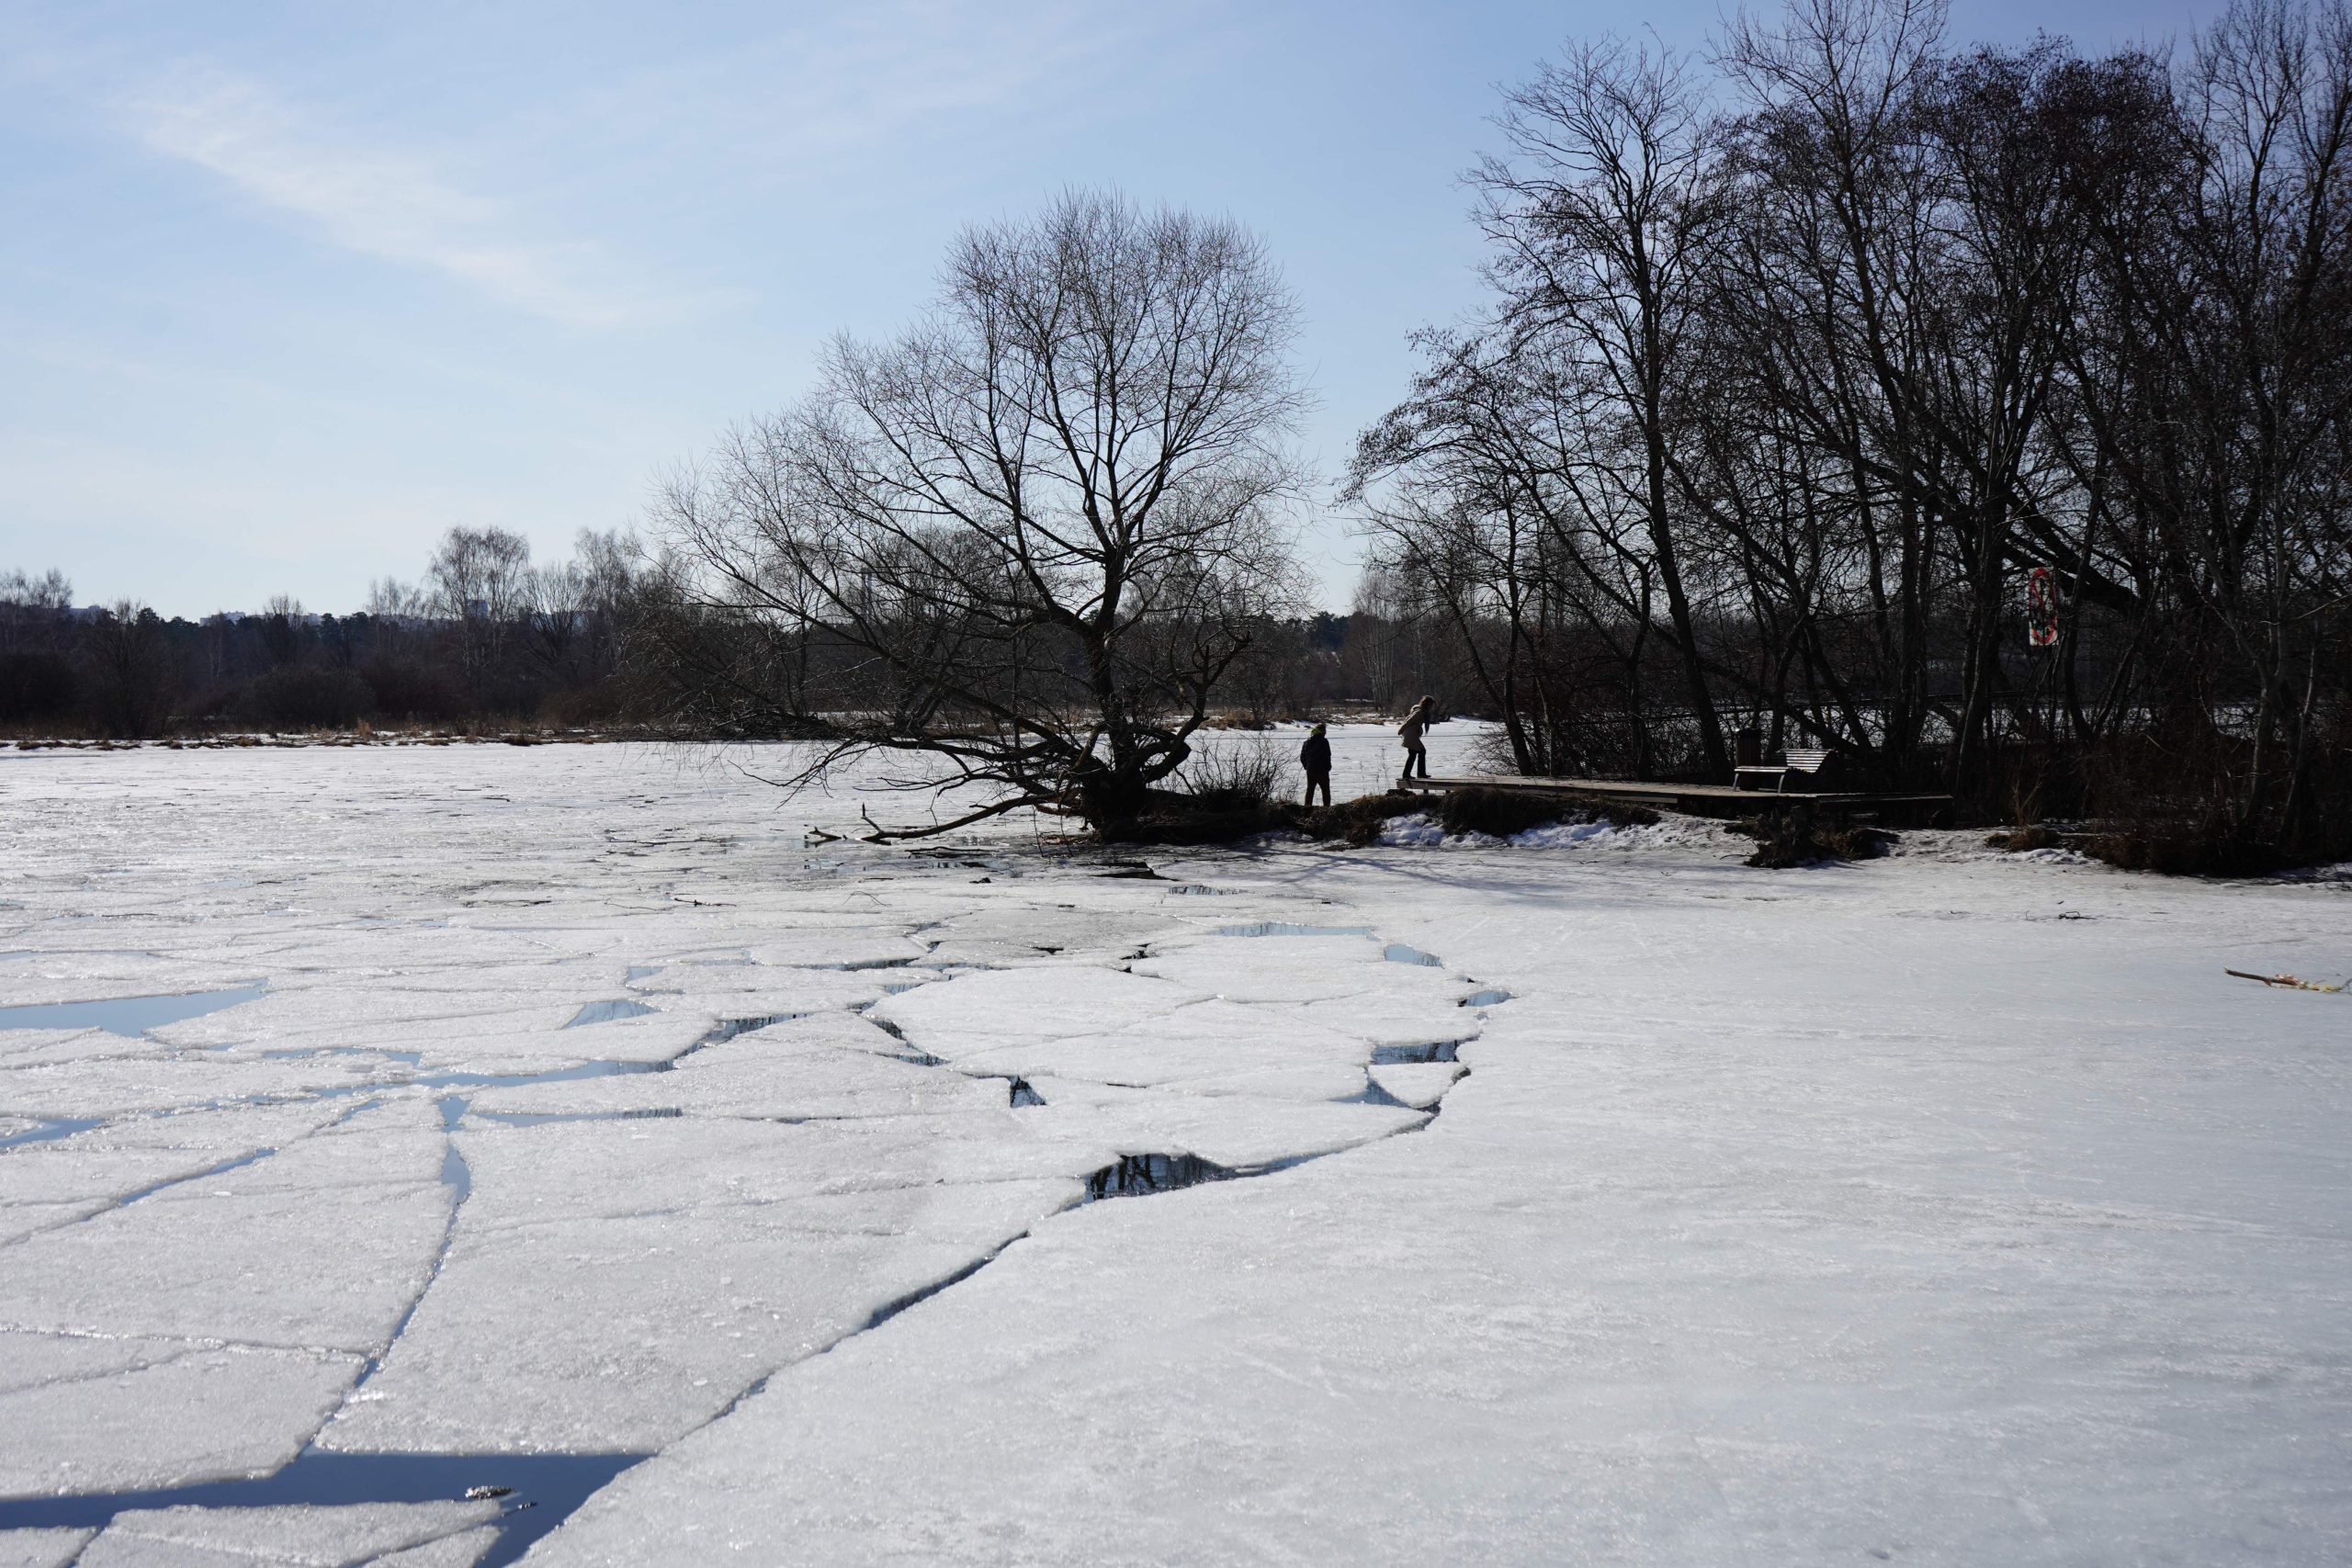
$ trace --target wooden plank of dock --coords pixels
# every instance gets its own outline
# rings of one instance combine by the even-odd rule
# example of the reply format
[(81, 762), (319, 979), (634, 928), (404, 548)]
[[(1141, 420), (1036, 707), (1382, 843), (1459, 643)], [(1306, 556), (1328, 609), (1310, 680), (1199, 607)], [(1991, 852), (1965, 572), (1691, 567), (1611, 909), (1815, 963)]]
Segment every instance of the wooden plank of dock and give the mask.
[(1407, 787), (1438, 794), (1456, 789), (1487, 788), (1642, 806), (1708, 817), (1743, 817), (1800, 804), (1839, 817), (1860, 812), (1890, 813), (1919, 820), (1950, 810), (1953, 798), (1948, 795), (1874, 792), (1775, 792), (1736, 789), (1730, 785), (1569, 778), (1534, 778), (1513, 775), (1439, 775), (1407, 781)]

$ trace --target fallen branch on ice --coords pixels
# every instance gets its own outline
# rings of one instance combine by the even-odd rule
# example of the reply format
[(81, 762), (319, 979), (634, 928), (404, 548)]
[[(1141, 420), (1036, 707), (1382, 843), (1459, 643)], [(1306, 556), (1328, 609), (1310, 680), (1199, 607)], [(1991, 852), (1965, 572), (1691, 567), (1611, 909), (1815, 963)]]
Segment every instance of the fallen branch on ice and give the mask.
[(2280, 987), (2325, 993), (2340, 993), (2346, 988), (2342, 984), (2332, 985), (2302, 980), (2290, 975), (2267, 976), (2225, 968), (2224, 975), (2258, 981), (2267, 987)]

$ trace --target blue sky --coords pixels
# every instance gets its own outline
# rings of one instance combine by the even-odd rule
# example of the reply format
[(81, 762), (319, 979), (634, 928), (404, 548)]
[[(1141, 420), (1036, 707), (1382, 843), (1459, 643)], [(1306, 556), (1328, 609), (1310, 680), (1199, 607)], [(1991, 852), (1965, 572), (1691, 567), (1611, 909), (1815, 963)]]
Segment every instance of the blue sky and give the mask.
[[(560, 554), (577, 529), (635, 524), (656, 477), (735, 419), (790, 401), (830, 333), (886, 334), (922, 306), (949, 238), (963, 223), (1025, 211), (1070, 183), (1231, 214), (1265, 235), (1305, 307), (1303, 362), (1319, 400), (1306, 446), (1328, 474), (1407, 383), (1407, 332), (1476, 306), (1477, 250), (1456, 175), (1492, 138), (1493, 91), (1571, 36), (1648, 27), (1673, 46), (1700, 46), (1722, 13), (1711, 0), (1634, 12), (1608, 5), (1062, 4), (1045, 0), (800, 5), (121, 4), (12, 2), (0, 14), (0, 568), (63, 569), (85, 603), (129, 597), (190, 616), (290, 592), (316, 610), (356, 608), (375, 576), (413, 577), (447, 526), (504, 525)], [(2197, 18), (2188, 5), (2002, 3), (1954, 6), (1955, 35), (2020, 41), (2043, 26), (2093, 46), (2177, 36)], [(1306, 542), (1326, 604), (1344, 609), (1354, 574), (1345, 518), (1317, 509)]]

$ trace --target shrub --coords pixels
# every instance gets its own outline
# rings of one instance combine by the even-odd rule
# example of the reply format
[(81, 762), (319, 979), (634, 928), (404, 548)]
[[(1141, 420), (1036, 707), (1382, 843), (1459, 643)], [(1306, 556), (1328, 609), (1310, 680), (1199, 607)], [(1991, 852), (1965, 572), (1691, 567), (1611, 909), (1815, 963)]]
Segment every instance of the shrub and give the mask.
[(1362, 796), (1324, 808), (1292, 807), (1290, 825), (1317, 840), (1340, 839), (1351, 847), (1363, 848), (1376, 842), (1385, 823), (1394, 818), (1424, 812), (1430, 804), (1425, 797), (1406, 791), (1392, 791), (1385, 794)]
[(464, 715), (469, 705), (450, 672), (413, 659), (383, 659), (365, 664), (360, 671), (373, 695), (375, 711), (392, 720), (447, 724)]
[(0, 653), (0, 725), (63, 718), (74, 713), (77, 705), (78, 681), (71, 660), (53, 652)]
[(2064, 848), (2123, 870), (2176, 875), (2256, 876), (2274, 874), (2292, 863), (2275, 847), (2247, 840), (2221, 825), (2156, 820), (2102, 823), (2086, 831), (2066, 832), (2038, 826), (1992, 833), (1985, 841), (1988, 847), (2013, 852), (2052, 848)]
[(1897, 840), (1895, 835), (1870, 825), (1826, 824), (1816, 821), (1809, 808), (1801, 806), (1791, 811), (1768, 815), (1742, 827), (1759, 841), (1757, 849), (1744, 863), (1751, 866), (1772, 869), (1788, 869), (1835, 861), (1859, 861), (1884, 855)]
[(540, 717), (546, 722), (561, 727), (588, 727), (622, 723), (632, 717), (629, 688), (618, 679), (608, 679), (582, 688), (548, 694), (540, 705)]
[(1197, 750), (1178, 775), (1187, 796), (1206, 811), (1232, 811), (1270, 805), (1289, 794), (1289, 768), (1270, 740), (1261, 736), (1247, 745), (1227, 744)]
[(2286, 868), (2290, 859), (2274, 848), (2222, 832), (2198, 833), (2142, 829), (2067, 835), (2062, 841), (2064, 847), (2121, 869), (2176, 875), (2235, 876), (2267, 875)]
[(271, 729), (350, 728), (374, 706), (375, 695), (368, 682), (354, 671), (291, 664), (267, 672), (248, 684), (239, 705), (250, 723)]
[(1247, 746), (1219, 746), (1196, 751), (1178, 775), (1182, 790), (1147, 789), (1144, 809), (1131, 820), (1104, 825), (1102, 835), (1106, 842), (1193, 844), (1227, 842), (1288, 826), (1286, 805), (1278, 797), (1287, 787), (1286, 768), (1276, 750), (1263, 737)]
[(180, 695), (177, 671), (164, 624), (153, 610), (126, 602), (94, 613), (81, 627), (82, 688), (92, 725), (109, 739), (144, 739), (162, 733)]
[(1619, 805), (1587, 796), (1544, 795), (1497, 788), (1471, 788), (1448, 791), (1436, 813), (1440, 825), (1449, 833), (1476, 832), (1505, 839), (1534, 828), (1560, 822), (1610, 822), (1618, 826), (1654, 825), (1658, 819), (1657, 812), (1636, 806)]

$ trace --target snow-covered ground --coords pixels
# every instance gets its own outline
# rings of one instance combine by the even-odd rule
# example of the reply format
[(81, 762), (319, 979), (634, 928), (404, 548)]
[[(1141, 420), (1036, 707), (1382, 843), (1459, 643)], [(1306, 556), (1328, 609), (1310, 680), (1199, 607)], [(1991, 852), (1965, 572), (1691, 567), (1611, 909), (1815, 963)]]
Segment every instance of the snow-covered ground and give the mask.
[[(532, 1546), (530, 1562), (2320, 1562), (2352, 1555), (2352, 999), (2228, 980), (2223, 966), (2339, 980), (2352, 965), (2352, 889), (2184, 883), (1980, 851), (1966, 835), (1912, 834), (1890, 861), (1766, 873), (1711, 824), (1439, 844), (1407, 821), (1378, 849), (1073, 853), (1025, 819), (910, 851), (821, 837), (916, 808), (849, 790), (784, 799), (716, 753), (604, 747), (0, 754), (0, 1563), (493, 1562)], [(1341, 796), (1385, 782), (1393, 737), (1338, 731)], [(1452, 725), (1432, 735), (1440, 772), (1474, 739)]]

